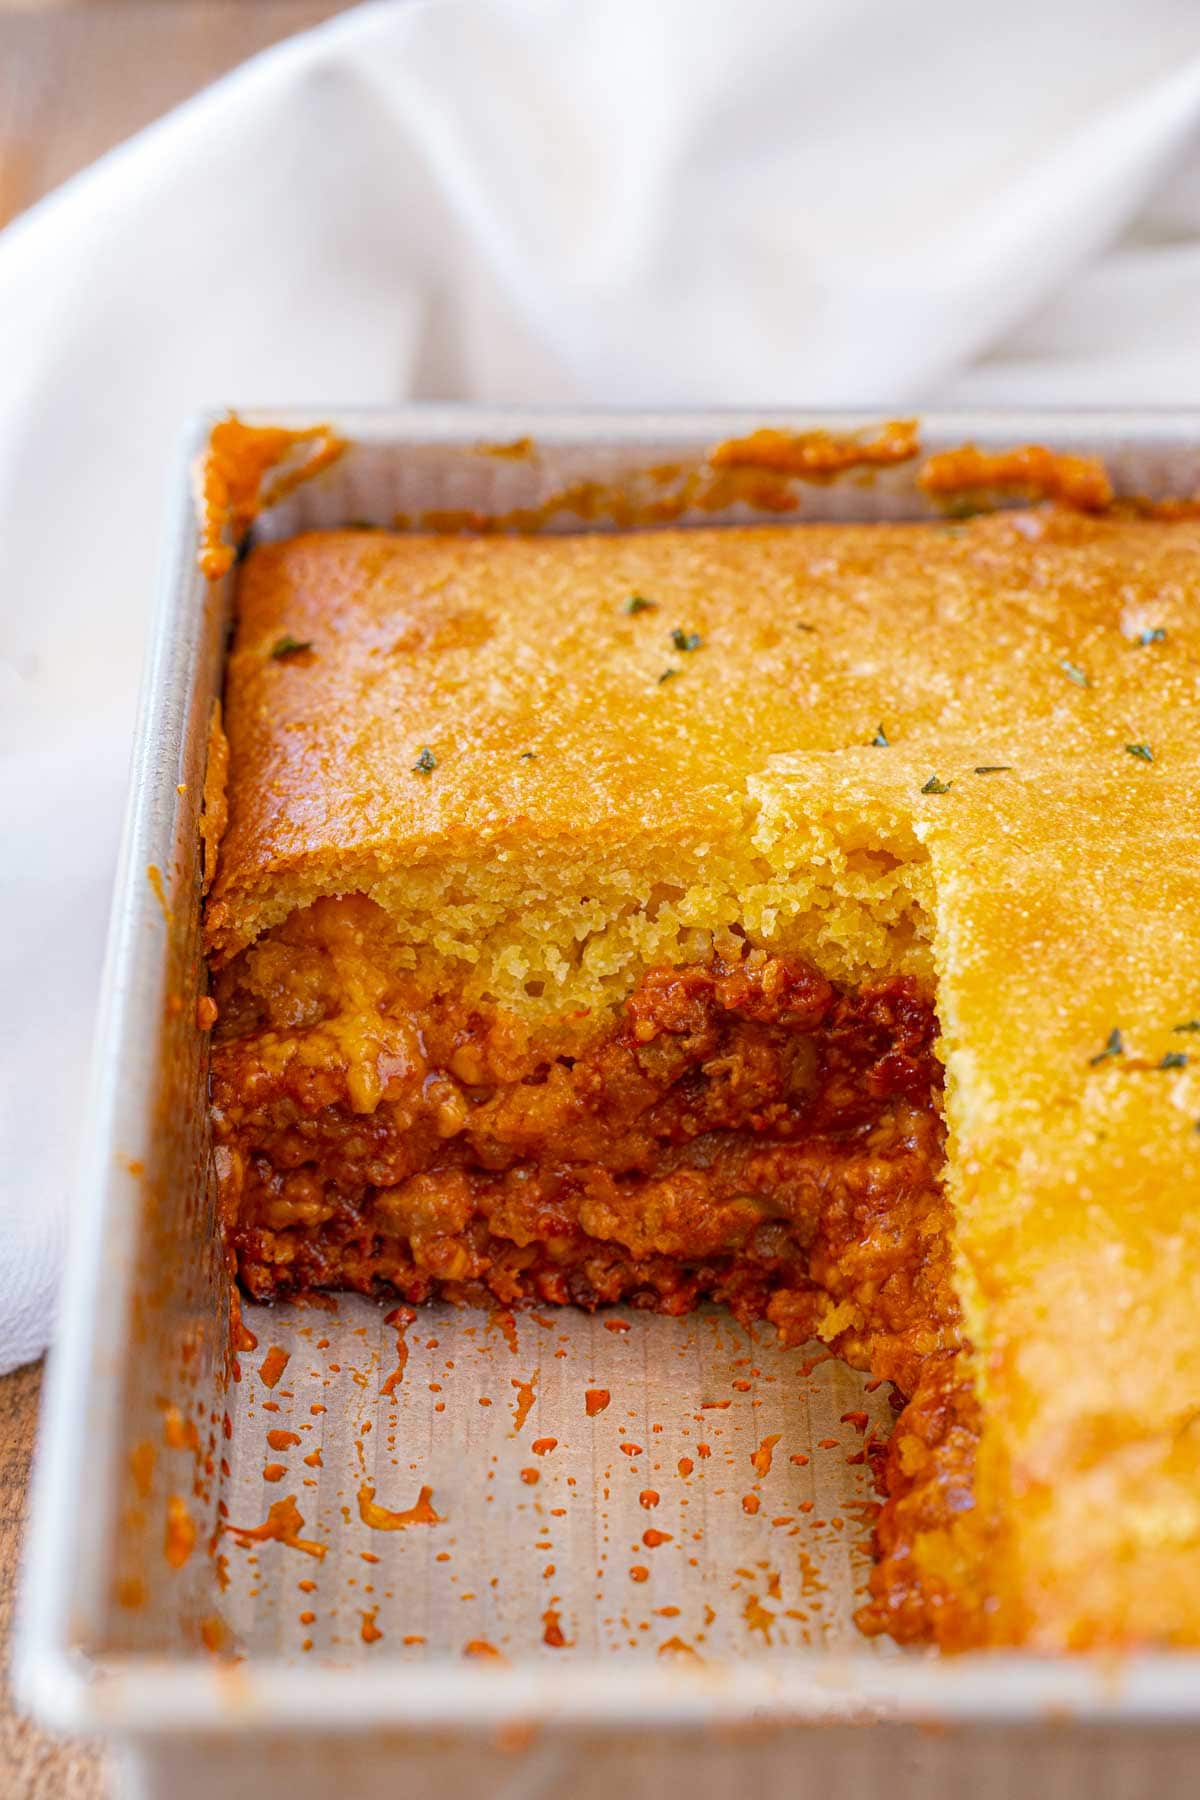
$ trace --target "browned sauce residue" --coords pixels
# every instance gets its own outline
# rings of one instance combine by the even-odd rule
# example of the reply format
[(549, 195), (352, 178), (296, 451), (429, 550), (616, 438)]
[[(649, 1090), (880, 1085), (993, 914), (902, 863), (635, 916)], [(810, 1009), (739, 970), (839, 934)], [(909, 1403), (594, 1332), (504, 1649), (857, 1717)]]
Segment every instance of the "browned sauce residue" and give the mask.
[(167, 1500), (164, 1552), (167, 1562), (176, 1569), (181, 1568), (188, 1560), (195, 1546), (196, 1538), (196, 1527), (184, 1500), (179, 1494), (171, 1494)]
[(147, 1598), (147, 1590), (144, 1582), (139, 1575), (120, 1577), (115, 1584), (115, 1596), (117, 1604), (124, 1610), (137, 1610), (145, 1605)]
[(363, 1642), (369, 1644), (379, 1641), (384, 1635), (375, 1622), (379, 1608), (375, 1607), (361, 1612), (361, 1638)]
[(195, 1421), (186, 1417), (176, 1405), (170, 1405), (164, 1410), (163, 1421), (163, 1440), (167, 1448), (175, 1450), (184, 1449), (195, 1452), (198, 1448), (198, 1435)]
[(535, 1371), (532, 1377), (526, 1382), (513, 1377), (510, 1384), (517, 1392), (517, 1400), (514, 1406), (514, 1435), (521, 1431), (534, 1404), (534, 1393), (539, 1373)]
[(668, 1657), (672, 1656), (700, 1663), (704, 1661), (703, 1657), (690, 1645), (678, 1636), (673, 1636), (659, 1645), (657, 1654), (661, 1657)]
[(775, 1434), (763, 1438), (759, 1446), (751, 1455), (752, 1466), (759, 1477), (764, 1477), (771, 1472), (774, 1448), (780, 1440), (781, 1434)]
[(480, 442), (475, 448), (477, 453), (503, 460), (532, 460), (537, 454), (534, 438), (528, 436), (524, 436), (509, 442)]
[(301, 1441), (299, 1435), (289, 1430), (274, 1428), (266, 1433), (269, 1448), (278, 1452), (282, 1452), (291, 1447), (297, 1446)]
[(173, 921), (173, 914), (167, 899), (163, 877), (161, 871), (157, 865), (152, 863), (147, 865), (146, 872), (147, 879), (161, 910), (164, 920), (169, 927)]
[(301, 1538), (304, 1520), (297, 1507), (295, 1496), (288, 1495), (270, 1505), (267, 1519), (261, 1525), (247, 1528), (226, 1524), (223, 1528), (245, 1545), (254, 1542), (275, 1541), (321, 1560), (325, 1557), (327, 1546), (318, 1542)]
[(658, 1492), (652, 1489), (644, 1489), (639, 1495), (639, 1503), (643, 1508), (648, 1510), (658, 1506), (661, 1497)]
[(570, 1647), (570, 1643), (565, 1637), (561, 1628), (561, 1613), (549, 1607), (542, 1615), (543, 1631), (543, 1641), (548, 1647), (559, 1648)]
[(431, 508), (413, 517), (399, 514), (393, 522), (398, 530), (412, 527), (443, 534), (536, 533), (566, 514), (588, 523), (601, 521), (623, 528), (668, 524), (693, 511), (716, 513), (741, 503), (763, 512), (782, 514), (796, 510), (796, 481), (826, 484), (851, 470), (877, 468), (902, 462), (920, 454), (915, 420), (886, 422), (873, 437), (817, 431), (799, 434), (771, 427), (715, 446), (704, 461), (668, 463), (631, 470), (615, 481), (577, 480), (538, 503), (496, 514), (465, 508)]
[(486, 1331), (498, 1330), (504, 1338), (512, 1355), (518, 1354), (518, 1339), (515, 1318), (510, 1308), (493, 1308), (489, 1315)]
[(887, 422), (874, 438), (866, 439), (853, 434), (835, 435), (823, 430), (800, 433), (766, 426), (746, 436), (720, 443), (709, 454), (709, 463), (715, 468), (744, 468), (765, 469), (810, 480), (825, 480), (852, 468), (887, 466), (910, 460), (921, 453), (916, 419)]
[(206, 1032), (212, 1029), (218, 1018), (219, 1014), (216, 1002), (208, 995), (202, 995), (197, 998), (196, 1005), (196, 1024), (199, 1031)]
[(432, 1506), (432, 1488), (423, 1485), (413, 1506), (402, 1511), (394, 1511), (375, 1503), (375, 1487), (365, 1482), (359, 1489), (357, 1495), (360, 1519), (369, 1527), (376, 1530), (390, 1531), (404, 1529), (410, 1526), (441, 1523), (441, 1519)]
[(532, 1451), (539, 1455), (544, 1455), (554, 1450), (557, 1446), (558, 1440), (552, 1437), (543, 1437), (534, 1440), (531, 1446)]
[(259, 1368), (260, 1379), (267, 1388), (274, 1389), (286, 1368), (291, 1355), (277, 1346), (270, 1346)]
[(148, 1498), (151, 1491), (156, 1457), (155, 1445), (146, 1439), (136, 1445), (130, 1453), (130, 1466), (135, 1487), (141, 1498)]
[(381, 1395), (391, 1397), (396, 1387), (403, 1379), (409, 1356), (409, 1350), (406, 1339), (406, 1330), (416, 1319), (415, 1311), (406, 1305), (396, 1308), (386, 1316), (385, 1322), (394, 1326), (396, 1333), (396, 1344), (397, 1366), (382, 1384)]
[(971, 444), (936, 454), (927, 458), (918, 478), (921, 489), (933, 499), (952, 499), (996, 493), (1014, 494), (1028, 500), (1052, 500), (1084, 512), (1103, 511), (1113, 503), (1114, 496), (1110, 478), (1098, 458), (1053, 452), (1040, 445), (1028, 445), (1001, 451), (982, 451)]
[(611, 1397), (609, 1390), (605, 1389), (587, 1389), (585, 1393), (585, 1401), (587, 1416), (592, 1417), (609, 1407)]
[(776, 1615), (764, 1607), (757, 1595), (752, 1594), (748, 1597), (742, 1612), (749, 1631), (760, 1631), (767, 1646), (772, 1643), (772, 1628), (775, 1622)]
[[(464, 1657), (484, 1659), (491, 1659), (503, 1662), (507, 1660), (499, 1650), (487, 1640), (481, 1639), (472, 1639), (464, 1646), (463, 1653)], [(404, 1641), (423, 1642), (423, 1638)]]
[(286, 1464), (272, 1462), (264, 1465), (263, 1472), (263, 1479), (270, 1483), (275, 1483), (283, 1479), (287, 1472)]
[(260, 511), (271, 506), (335, 460), (346, 446), (326, 424), (302, 430), (248, 426), (232, 414), (213, 428), (206, 453), (200, 460), (196, 481), (200, 532), (199, 569), (209, 581), (219, 579), (233, 564), (236, 546)]

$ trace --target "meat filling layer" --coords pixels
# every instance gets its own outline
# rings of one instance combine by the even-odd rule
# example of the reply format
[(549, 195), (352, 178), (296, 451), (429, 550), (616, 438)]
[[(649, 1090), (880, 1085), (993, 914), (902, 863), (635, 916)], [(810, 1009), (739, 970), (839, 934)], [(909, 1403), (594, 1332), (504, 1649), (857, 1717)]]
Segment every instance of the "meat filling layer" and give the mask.
[[(800, 959), (748, 949), (740, 959), (649, 971), (607, 1029), (565, 1021), (553, 1040), (449, 997), (421, 997), (382, 954), (377, 908), (358, 898), (320, 902), (264, 938), (218, 976), (219, 1025), (212, 1058), (212, 1108), (226, 1237), (244, 1288), (262, 1300), (324, 1287), (396, 1294), (415, 1304), (436, 1295), (598, 1307), (616, 1301), (678, 1314), (711, 1297), (745, 1320), (767, 1317), (790, 1343), (820, 1337), (848, 1360), (917, 1397), (916, 1431), (931, 1435), (929, 1392), (947, 1393), (961, 1338), (951, 1274), (948, 1207), (940, 1184), (944, 1137), (933, 1003), (908, 979), (841, 992)], [(904, 1529), (884, 1526), (869, 1627), (919, 1637), (930, 1629)], [(945, 1485), (895, 1467), (888, 1480), (923, 1530)]]

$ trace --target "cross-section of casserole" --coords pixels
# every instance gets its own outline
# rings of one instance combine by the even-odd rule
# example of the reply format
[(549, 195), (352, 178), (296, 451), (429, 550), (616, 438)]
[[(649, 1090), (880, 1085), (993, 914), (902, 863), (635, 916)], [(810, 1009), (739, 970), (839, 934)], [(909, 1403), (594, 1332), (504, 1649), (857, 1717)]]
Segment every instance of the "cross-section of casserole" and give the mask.
[(258, 1298), (321, 1288), (683, 1310), (710, 1296), (894, 1381), (908, 1402), (893, 1434), (867, 1629), (956, 1645), (1021, 1642), (1044, 1648), (1200, 1640), (1200, 632), (1200, 524), (1043, 507), (950, 523), (695, 529), (527, 539), (327, 531), (252, 550), (241, 571), (225, 702), (228, 814), (206, 916), (216, 1004), (211, 1096), (226, 1230), (242, 1283)]

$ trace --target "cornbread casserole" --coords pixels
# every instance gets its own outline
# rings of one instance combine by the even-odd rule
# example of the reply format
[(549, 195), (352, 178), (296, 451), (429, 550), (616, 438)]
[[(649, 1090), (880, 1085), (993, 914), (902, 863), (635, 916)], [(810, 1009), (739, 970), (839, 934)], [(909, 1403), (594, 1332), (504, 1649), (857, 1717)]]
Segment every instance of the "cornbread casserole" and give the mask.
[(1200, 757), (1196, 607), (1200, 524), (1040, 506), (948, 524), (796, 525), (522, 539), (321, 532), (254, 549), (242, 567), (221, 737), (210, 770), (208, 939), (216, 1005), (211, 1099), (227, 1238), (242, 1284), (259, 1299), (319, 1288), (684, 1309), (709, 1296), (892, 1380), (907, 1400), (890, 1447), (866, 1630), (953, 1646), (1023, 1643), (1042, 1648), (1200, 1642), (1200, 942), (1194, 785)]

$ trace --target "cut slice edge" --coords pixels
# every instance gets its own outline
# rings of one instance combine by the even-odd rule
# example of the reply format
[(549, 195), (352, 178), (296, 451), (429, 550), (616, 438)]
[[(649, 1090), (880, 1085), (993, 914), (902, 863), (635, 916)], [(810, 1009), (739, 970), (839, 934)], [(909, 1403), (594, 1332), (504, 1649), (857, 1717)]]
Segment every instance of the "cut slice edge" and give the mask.
[[(1155, 770), (1142, 792), (1079, 769), (992, 782), (967, 778), (988, 759), (950, 769), (924, 794), (903, 758), (780, 758), (753, 783), (748, 832), (731, 850), (693, 845), (651, 885), (637, 857), (584, 872), (562, 856), (500, 865), (490, 886), (469, 861), (382, 874), (367, 889), (402, 949), (402, 975), (427, 1004), (449, 989), (478, 1014), (520, 1019), (516, 1065), (587, 1061), (599, 1018), (612, 1019), (648, 974), (707, 969), (719, 983), (748, 955), (788, 968), (790, 957), (857, 998), (872, 984), (905, 982), (939, 1014), (949, 1136), (943, 1240), (954, 1217), (954, 1291), (965, 1316), (950, 1342), (932, 1344), (891, 1443), (878, 1566), (863, 1626), (947, 1645), (1023, 1642), (1050, 1649), (1200, 1638), (1200, 1433), (1194, 1432), (1200, 1257), (1187, 1199), (1197, 1197), (1196, 1074), (1185, 1064), (1162, 1067), (1176, 1022), (1194, 1014), (1200, 931), (1187, 902), (1191, 851), (1183, 789)], [(871, 1365), (871, 1352), (838, 1317), (838, 1300), (813, 1323), (838, 1350)], [(1098, 878), (1115, 835), (1137, 849), (1124, 887)], [(229, 966), (218, 982), (235, 988), (247, 957), (269, 958), (276, 928)], [(367, 1082), (347, 1110), (366, 1119), (379, 1107)], [(1168, 1246), (1182, 1259), (1182, 1278), (1164, 1281), (1160, 1258)], [(393, 1203), (410, 1222), (434, 1191)], [(450, 1269), (440, 1291), (470, 1293), (471, 1281)], [(1172, 953), (1155, 948), (1156, 920)]]

